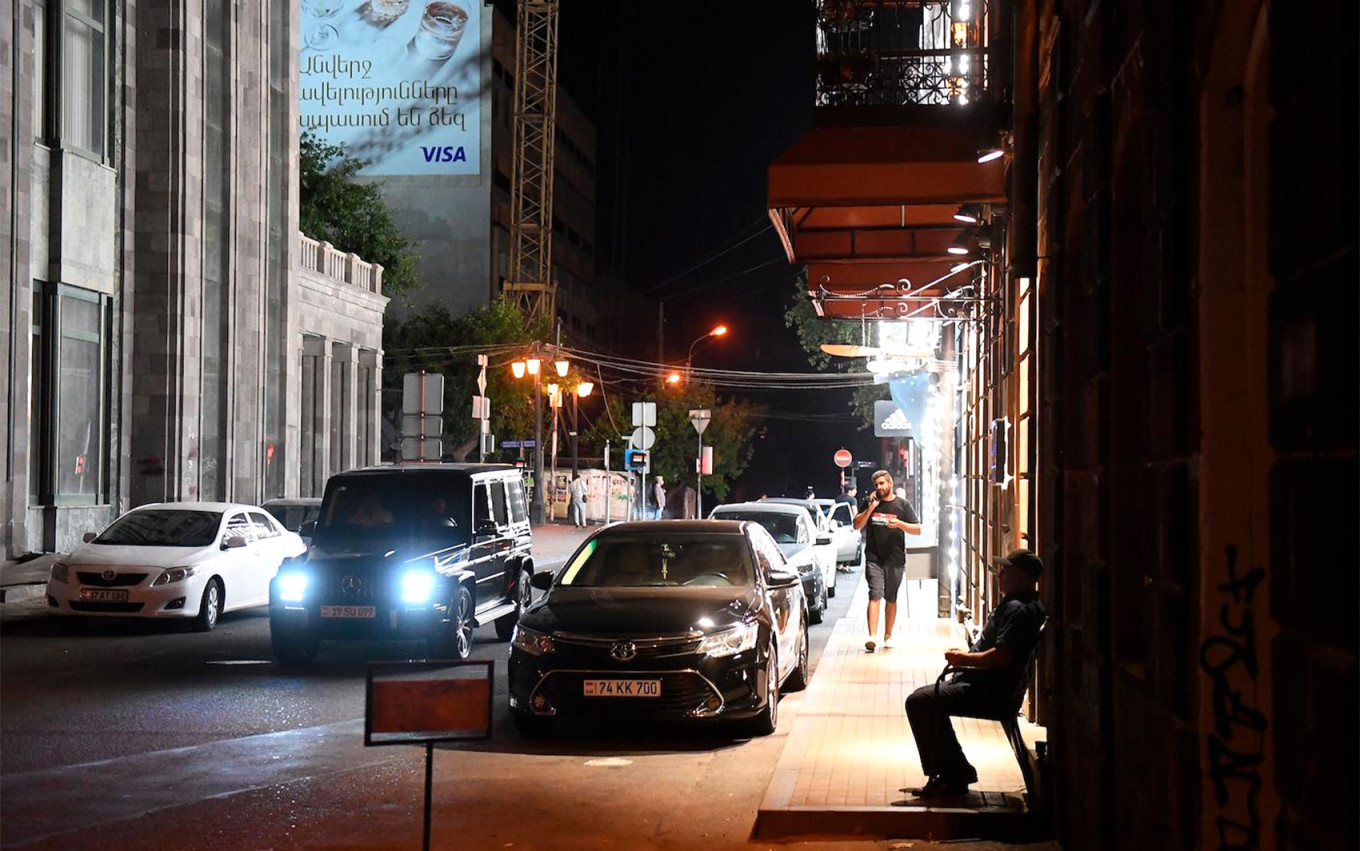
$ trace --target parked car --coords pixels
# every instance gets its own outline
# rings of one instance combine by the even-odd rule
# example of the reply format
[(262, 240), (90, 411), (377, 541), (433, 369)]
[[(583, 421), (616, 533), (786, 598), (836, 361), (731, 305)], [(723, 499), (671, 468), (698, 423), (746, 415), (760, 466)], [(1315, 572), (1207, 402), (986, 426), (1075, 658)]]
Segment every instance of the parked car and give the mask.
[(305, 557), (288, 563), (270, 586), (271, 641), (276, 658), (285, 663), (303, 663), (315, 657), (321, 640), (426, 640), (429, 654), (437, 658), (465, 658), (471, 653), (473, 629), (494, 622), (498, 637), (508, 640), (532, 593), (531, 533), (520, 472), (510, 465), (415, 464), (366, 468), (338, 474), (328, 480), (319, 517), (311, 529), (311, 545)]
[(322, 501), (320, 497), (294, 497), (292, 498), (274, 498), (266, 501), (260, 506), (266, 510), (285, 528), (300, 535), (305, 542), (310, 539), (310, 534), (300, 534), (303, 528), (317, 519)]
[(122, 515), (99, 534), (86, 533), (85, 542), (53, 565), (46, 591), (49, 609), (59, 615), (84, 617), (186, 618), (200, 631), (212, 631), (223, 612), (267, 604), (270, 581), (284, 561), (305, 551), (304, 543), (259, 507), (232, 503), (190, 502), (153, 504), (136, 508)]
[(580, 546), (556, 577), (540, 573), (534, 584), (548, 593), (524, 613), (513, 637), (509, 667), (509, 703), (514, 722), (527, 735), (546, 733), (556, 718), (637, 716), (698, 722), (734, 721), (751, 734), (768, 734), (776, 728), (780, 692), (802, 689), (808, 680), (808, 609), (800, 584), (771, 537), (757, 523), (668, 520), (620, 523), (597, 531)]
[(725, 504), (715, 507), (709, 515), (710, 519), (749, 521), (760, 524), (771, 536), (785, 558), (788, 569), (798, 573), (803, 584), (804, 595), (808, 598), (810, 623), (822, 623), (836, 576), (833, 563), (829, 582), (824, 564), (815, 546), (817, 534), (814, 521), (801, 506), (754, 502)]
[(837, 556), (836, 546), (828, 519), (814, 499), (773, 497), (766, 497), (758, 501), (763, 504), (773, 504), (796, 505), (805, 509), (814, 523), (817, 534), (814, 547), (815, 553), (826, 575), (830, 577), (828, 581), (829, 595), (835, 597), (835, 583)]
[(829, 527), (836, 549), (836, 561), (841, 564), (858, 563), (861, 559), (863, 544), (863, 534), (853, 528), (854, 508), (848, 503), (839, 500), (819, 498), (814, 500), (829, 520)]

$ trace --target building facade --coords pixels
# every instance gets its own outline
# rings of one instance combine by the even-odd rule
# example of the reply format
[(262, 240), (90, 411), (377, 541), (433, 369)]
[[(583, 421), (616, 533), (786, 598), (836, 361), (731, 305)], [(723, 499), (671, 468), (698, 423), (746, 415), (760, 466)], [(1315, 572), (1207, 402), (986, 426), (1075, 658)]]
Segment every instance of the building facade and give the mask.
[[(297, 12), (293, 4), (238, 4), (221, 0), (17, 0), (1, 34), (7, 162), (0, 177), (9, 207), (1, 240), (6, 368), (0, 378), (6, 433), (0, 512), (7, 556), (65, 549), (127, 508), (158, 500), (223, 499), (250, 502), (297, 493), (301, 472), (303, 357), (318, 336), (343, 345), (353, 387), (364, 384), (360, 364), (379, 361), (382, 296), (370, 283), (380, 270), (323, 262), (322, 282), (302, 272), (306, 241), (297, 234)], [(328, 322), (307, 306), (310, 291), (327, 284), (346, 288), (364, 307), (345, 323)], [(377, 432), (350, 419), (368, 407), (355, 403), (316, 420), (351, 437)], [(340, 450), (341, 460), (364, 455), (352, 448)]]

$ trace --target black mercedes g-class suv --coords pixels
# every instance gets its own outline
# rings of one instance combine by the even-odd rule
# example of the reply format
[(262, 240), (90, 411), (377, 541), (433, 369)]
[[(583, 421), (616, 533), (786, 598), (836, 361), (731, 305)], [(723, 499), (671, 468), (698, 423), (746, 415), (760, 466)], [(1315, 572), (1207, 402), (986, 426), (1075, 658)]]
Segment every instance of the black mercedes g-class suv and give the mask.
[(508, 465), (414, 464), (365, 468), (330, 477), (307, 554), (284, 563), (270, 585), (270, 629), (274, 655), (282, 663), (303, 663), (315, 658), (321, 640), (426, 640), (431, 658), (465, 658), (470, 654), (474, 627), (494, 621), (498, 637), (507, 641), (532, 594), (531, 532), (520, 471)]

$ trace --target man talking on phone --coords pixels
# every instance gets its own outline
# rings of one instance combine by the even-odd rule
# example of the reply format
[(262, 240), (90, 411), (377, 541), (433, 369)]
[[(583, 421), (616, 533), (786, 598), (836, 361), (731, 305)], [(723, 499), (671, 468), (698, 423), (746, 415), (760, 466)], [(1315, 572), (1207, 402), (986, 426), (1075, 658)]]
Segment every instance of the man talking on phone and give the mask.
[(854, 517), (853, 525), (856, 530), (866, 529), (865, 573), (869, 586), (869, 600), (867, 613), (868, 631), (865, 649), (872, 654), (877, 648), (877, 630), (880, 601), (885, 599), (883, 645), (885, 649), (892, 647), (892, 634), (895, 622), (897, 595), (905, 574), (905, 534), (917, 535), (921, 533), (920, 521), (913, 507), (903, 498), (894, 494), (892, 477), (886, 470), (878, 470), (872, 476), (873, 491), (864, 510)]

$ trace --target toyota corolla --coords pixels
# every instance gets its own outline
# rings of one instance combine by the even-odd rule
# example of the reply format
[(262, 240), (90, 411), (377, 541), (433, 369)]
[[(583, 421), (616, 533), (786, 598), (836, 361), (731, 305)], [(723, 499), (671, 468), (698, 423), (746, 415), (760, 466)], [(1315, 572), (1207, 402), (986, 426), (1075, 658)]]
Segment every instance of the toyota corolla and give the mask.
[(759, 523), (730, 521), (657, 521), (618, 524), (599, 531), (582, 544), (556, 577), (541, 573), (533, 582), (548, 593), (522, 615), (512, 642), (509, 672), (511, 716), (524, 734), (543, 734), (557, 718), (637, 716), (684, 721), (734, 721), (747, 733), (763, 735), (776, 729), (780, 691), (802, 689), (808, 678), (808, 606), (797, 574), (788, 570), (779, 548)]

